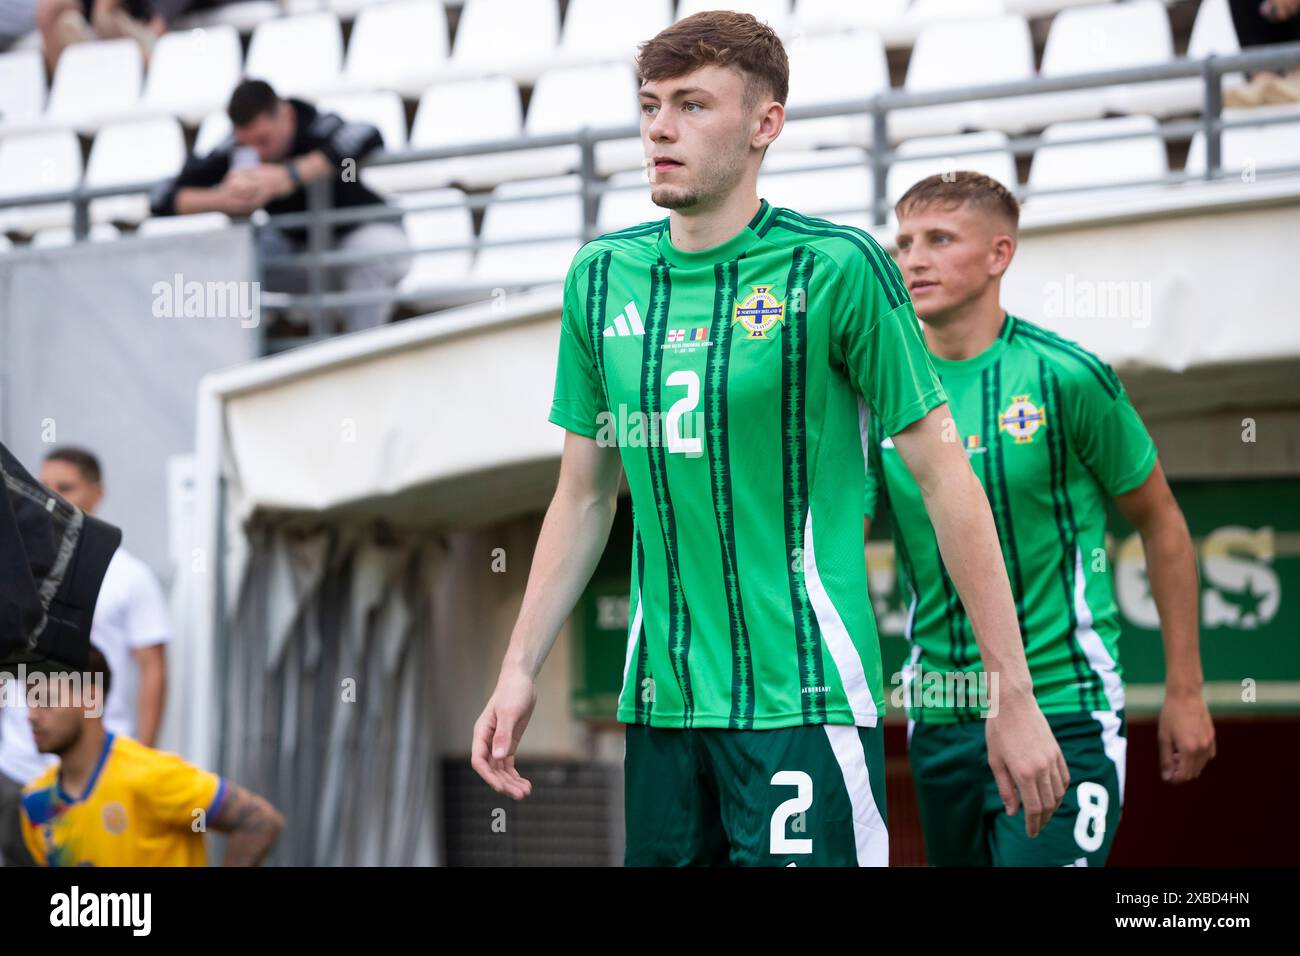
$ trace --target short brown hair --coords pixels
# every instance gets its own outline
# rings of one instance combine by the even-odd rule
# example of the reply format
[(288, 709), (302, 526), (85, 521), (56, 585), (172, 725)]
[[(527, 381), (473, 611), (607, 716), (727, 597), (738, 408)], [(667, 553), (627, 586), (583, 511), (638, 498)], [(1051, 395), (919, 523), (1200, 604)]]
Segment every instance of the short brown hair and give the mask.
[(772, 28), (750, 14), (719, 10), (701, 12), (685, 18), (666, 28), (639, 48), (637, 66), (640, 83), (683, 76), (707, 65), (736, 68), (745, 75), (745, 100), (748, 107), (756, 104), (764, 92), (770, 92), (773, 99), (784, 105), (788, 96), (789, 62), (783, 44)]
[(45, 458), (46, 462), (62, 462), (77, 468), (82, 478), (90, 484), (99, 484), (102, 480), (102, 471), (98, 458), (88, 450), (73, 446), (62, 446), (51, 451)]
[(901, 219), (905, 213), (936, 205), (950, 209), (969, 205), (982, 212), (1003, 217), (1008, 221), (1014, 231), (1018, 228), (1020, 207), (1017, 199), (1006, 186), (989, 176), (974, 171), (958, 171), (954, 173), (936, 174), (921, 180), (908, 189), (895, 205), (896, 215)]

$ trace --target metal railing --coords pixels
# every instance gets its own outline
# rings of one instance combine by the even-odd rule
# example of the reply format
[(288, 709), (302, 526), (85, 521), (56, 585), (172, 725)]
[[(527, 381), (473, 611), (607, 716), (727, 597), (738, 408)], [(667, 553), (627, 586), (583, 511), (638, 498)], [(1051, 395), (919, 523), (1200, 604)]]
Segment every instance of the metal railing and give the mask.
[[(1157, 186), (1199, 179), (1210, 181), (1223, 177), (1222, 136), (1229, 129), (1300, 122), (1300, 112), (1225, 120), (1222, 114), (1222, 80), (1225, 74), (1300, 67), (1300, 42), (1199, 59), (1182, 58), (1165, 64), (920, 93), (891, 89), (878, 95), (789, 110), (787, 121), (833, 117), (870, 117), (871, 143), (885, 146), (867, 149), (866, 161), (872, 185), (871, 205), (851, 200), (841, 209), (816, 210), (825, 214), (868, 213), (875, 224), (884, 225), (888, 215), (887, 177), (892, 164), (1000, 152), (1021, 156), (1046, 148), (1156, 137), (1181, 141), (1203, 131), (1206, 145), (1205, 170), (1199, 175), (1179, 171), (1159, 178), (1039, 190), (1017, 185), (1014, 191), (1021, 200), (1044, 195), (1084, 193), (1133, 186)], [(1159, 122), (1153, 129), (1059, 140), (1036, 135), (1011, 137), (1004, 143), (930, 153), (901, 153), (889, 144), (889, 115), (907, 109), (1156, 83), (1197, 78), (1202, 82), (1200, 118)], [(471, 194), (455, 203), (388, 205), (331, 209), (327, 181), (318, 181), (307, 188), (307, 211), (264, 217), (254, 228), (305, 229), (307, 238), (303, 252), (259, 259), (259, 273), (270, 267), (306, 271), (308, 291), (303, 294), (264, 294), (263, 307), (270, 311), (295, 309), (307, 311), (317, 336), (323, 334), (325, 312), (351, 305), (397, 302), (430, 297), (390, 289), (350, 292), (326, 291), (328, 269), (392, 257), (392, 252), (348, 252), (331, 249), (333, 229), (340, 225), (400, 219), (407, 213), (468, 207), (474, 210), (497, 204), (574, 196), (572, 190), (497, 198), (487, 193)], [(559, 146), (577, 146), (583, 217), (581, 232), (507, 240), (412, 246), (411, 256), (560, 240), (585, 241), (597, 235), (597, 211), (605, 193), (646, 188), (642, 182), (614, 187), (599, 180), (595, 151), (599, 143), (640, 137), (638, 126), (629, 125), (542, 136), (527, 136), (455, 146), (376, 154), (361, 163), (362, 169), (515, 153)], [(0, 198), (0, 208), (70, 201), (74, 205), (73, 230), (79, 240), (89, 233), (89, 203), (96, 198), (144, 192), (159, 184), (148, 182)], [(780, 175), (850, 168), (857, 163), (781, 168)], [(1300, 174), (1299, 154), (1295, 163), (1256, 170), (1263, 174)], [(470, 283), (457, 283), (455, 292), (476, 291)], [(478, 289), (484, 292), (501, 287), (499, 282)]]

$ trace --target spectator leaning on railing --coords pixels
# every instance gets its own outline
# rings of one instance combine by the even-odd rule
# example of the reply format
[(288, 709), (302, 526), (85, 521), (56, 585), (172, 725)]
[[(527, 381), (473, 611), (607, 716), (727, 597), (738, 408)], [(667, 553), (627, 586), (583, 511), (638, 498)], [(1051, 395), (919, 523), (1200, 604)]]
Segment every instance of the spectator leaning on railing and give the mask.
[[(150, 202), (155, 215), (188, 214), (215, 211), (242, 217), (262, 208), (271, 214), (302, 212), (308, 207), (304, 185), (328, 177), (332, 187), (331, 207), (340, 208), (382, 204), (383, 199), (360, 182), (353, 168), (343, 168), (346, 159), (355, 163), (382, 146), (380, 132), (372, 125), (348, 122), (298, 99), (281, 99), (266, 82), (246, 79), (233, 91), (228, 109), (235, 133), (205, 156), (191, 156), (177, 178), (157, 189)], [(334, 224), (333, 231), (335, 250), (390, 254), (336, 269), (343, 292), (360, 292), (396, 286), (410, 268), (409, 243), (399, 220)], [(259, 231), (259, 253), (263, 258), (297, 253), (306, 249), (307, 229), (267, 227)], [(391, 311), (391, 304), (352, 305), (345, 309), (349, 331), (384, 324)], [(306, 272), (301, 269), (268, 269), (263, 276), (268, 291), (303, 292), (307, 287)]]
[[(1300, 0), (1230, 0), (1231, 12), (1239, 44), (1243, 50), (1272, 44), (1300, 42)], [(1270, 71), (1261, 71), (1253, 74), (1249, 83), (1225, 90), (1224, 104), (1229, 107), (1251, 107), (1270, 104), (1300, 103), (1300, 69), (1294, 69), (1285, 75)]]

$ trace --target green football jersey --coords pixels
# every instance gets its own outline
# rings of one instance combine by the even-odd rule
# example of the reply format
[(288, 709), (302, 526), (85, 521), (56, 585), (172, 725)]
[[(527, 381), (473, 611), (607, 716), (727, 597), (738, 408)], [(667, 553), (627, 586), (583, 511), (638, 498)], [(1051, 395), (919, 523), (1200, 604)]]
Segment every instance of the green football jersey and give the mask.
[(667, 218), (589, 241), (576, 255), (566, 279), (552, 422), (606, 445), (617, 444), (631, 493), (634, 529), (628, 641), (618, 719), (675, 728), (706, 727), (756, 730), (810, 724), (874, 725), (884, 703), (879, 644), (867, 594), (859, 503), (868, 405), (887, 431), (900, 430), (945, 400), (900, 274), (890, 256), (866, 233), (763, 203), (747, 227), (727, 242), (702, 252), (682, 252), (671, 244)]
[[(955, 430), (987, 494), (1001, 543), (1035, 695), (1044, 713), (1119, 711), (1124, 705), (1118, 649), (1119, 624), (1105, 548), (1106, 498), (1134, 490), (1149, 476), (1156, 462), (1156, 448), (1114, 371), (1095, 355), (1049, 331), (1008, 314), (996, 341), (980, 355), (958, 362), (931, 356), (949, 399)], [(980, 674), (982, 665), (969, 621), (943, 564), (918, 486), (883, 429), (872, 423), (863, 511), (873, 517), (881, 498), (888, 499), (900, 575), (909, 598), (906, 632), (911, 652), (900, 673), (910, 717), (919, 721), (952, 722), (977, 714), (995, 688), (978, 688), (979, 678), (953, 681), (949, 675)]]

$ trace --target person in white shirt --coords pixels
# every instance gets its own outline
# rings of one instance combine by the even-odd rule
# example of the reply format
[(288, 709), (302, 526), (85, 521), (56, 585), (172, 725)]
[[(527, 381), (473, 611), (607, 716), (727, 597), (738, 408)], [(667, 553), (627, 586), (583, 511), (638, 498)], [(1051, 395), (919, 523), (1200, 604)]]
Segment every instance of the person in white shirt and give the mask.
[[(166, 601), (157, 579), (143, 562), (119, 546), (105, 572), (92, 622), (91, 641), (104, 655), (115, 678), (102, 715), (105, 728), (112, 733), (133, 738), (149, 747), (155, 746), (162, 719), (166, 687), (165, 645), (172, 639)], [(52, 758), (37, 751), (28, 720), (28, 709), (20, 703), (24, 694), (9, 693), (10, 706), (0, 707), (0, 863), (10, 865), (30, 863), (18, 822), (17, 808), (20, 788), (43, 771)], [(88, 514), (93, 514), (104, 496), (100, 464), (93, 454), (78, 448), (64, 447), (53, 451), (45, 458), (39, 479), (43, 484)]]

